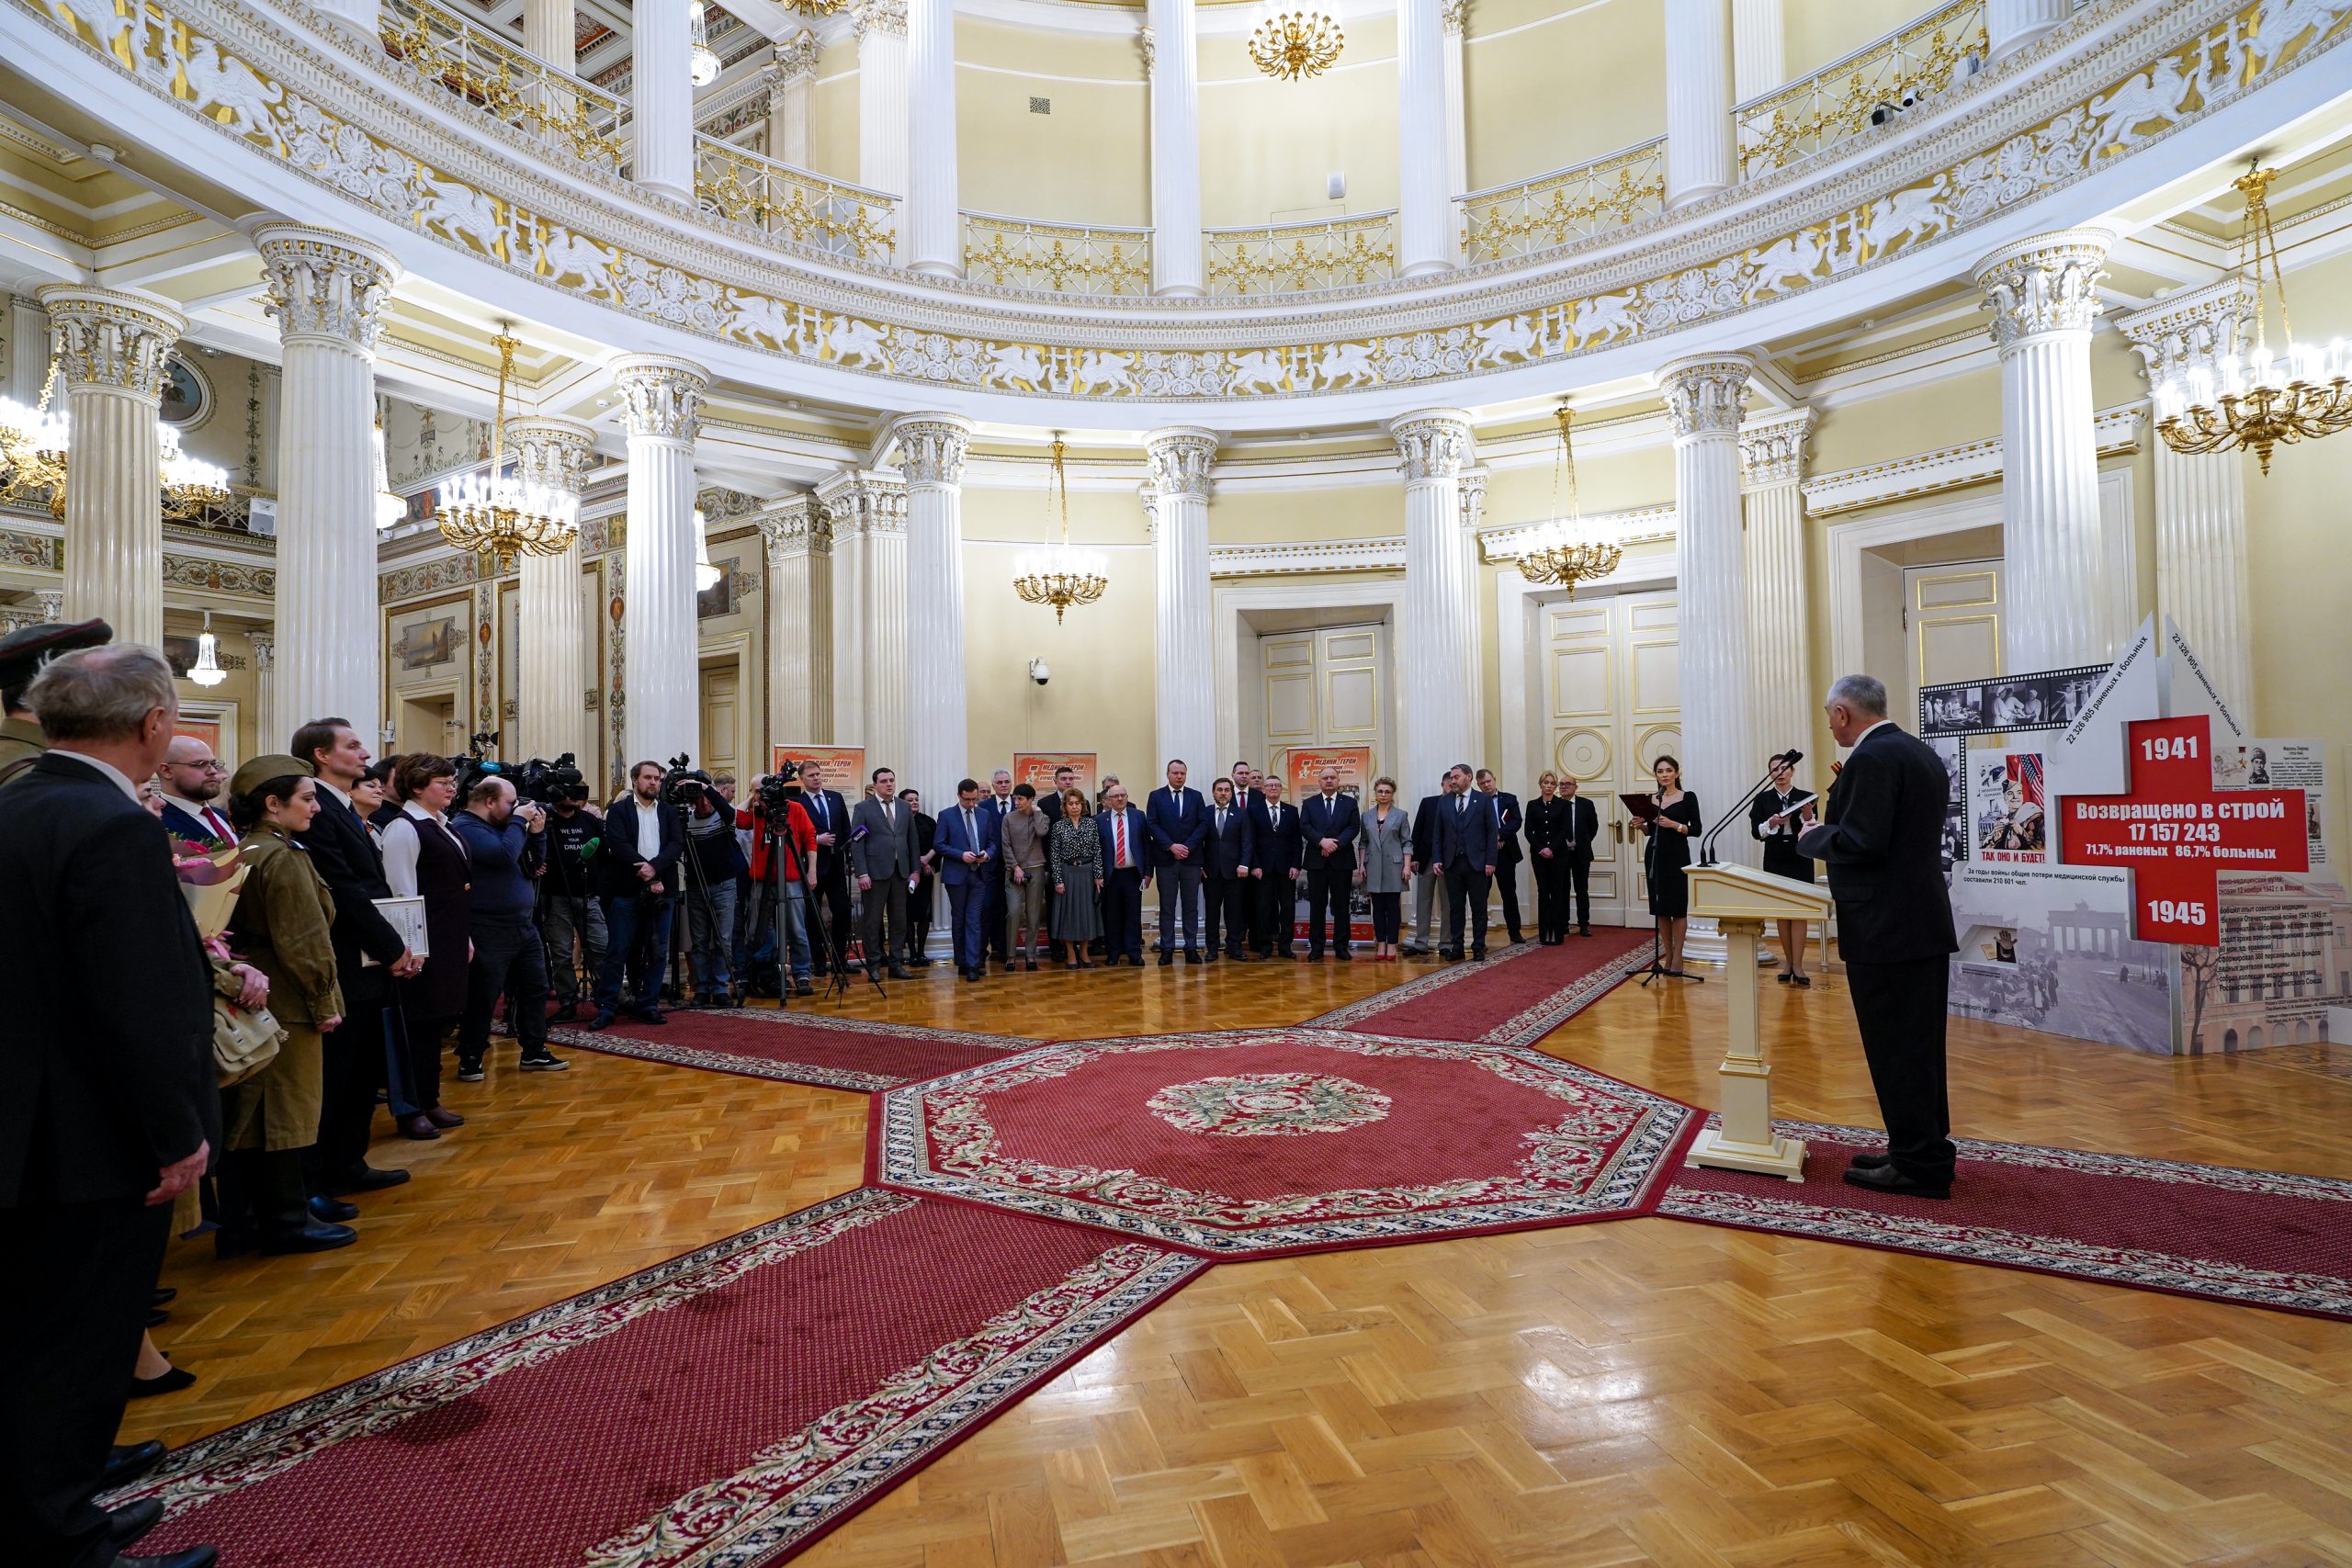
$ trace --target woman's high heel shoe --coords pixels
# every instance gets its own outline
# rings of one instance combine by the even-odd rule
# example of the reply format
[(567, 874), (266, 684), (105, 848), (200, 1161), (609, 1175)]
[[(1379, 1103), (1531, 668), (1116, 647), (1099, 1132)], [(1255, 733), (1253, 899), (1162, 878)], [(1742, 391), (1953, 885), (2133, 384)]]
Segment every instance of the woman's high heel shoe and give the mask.
[(195, 1374), (176, 1367), (171, 1367), (164, 1373), (153, 1378), (132, 1377), (130, 1396), (135, 1399), (172, 1393), (192, 1386), (197, 1380)]

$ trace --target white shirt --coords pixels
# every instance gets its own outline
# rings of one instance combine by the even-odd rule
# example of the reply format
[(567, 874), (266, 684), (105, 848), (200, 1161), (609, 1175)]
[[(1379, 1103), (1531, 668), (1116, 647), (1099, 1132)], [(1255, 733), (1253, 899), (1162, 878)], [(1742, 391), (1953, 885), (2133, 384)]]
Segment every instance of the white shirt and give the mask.
[(661, 850), (662, 807), (658, 803), (650, 806), (632, 795), (632, 801), (637, 816), (637, 848), (639, 858), (649, 863), (656, 861)]
[(94, 756), (74, 750), (65, 746), (51, 747), (49, 755), (68, 757), (89, 767), (121, 789), (135, 804), (140, 801), (139, 787), (126, 775), (110, 764)]
[(1894, 721), (1890, 718), (1883, 718), (1867, 728), (1857, 738), (1852, 746), (1849, 748), (1849, 754), (1853, 750), (1857, 749), (1878, 728), (1891, 725)]
[(384, 829), (381, 844), (386, 882), (395, 897), (410, 897), (419, 896), (417, 872), (421, 848), (419, 836), (425, 829), (421, 825), (428, 822), (445, 833), (451, 833), (442, 817), (413, 801), (402, 804), (402, 816)]
[(331, 783), (322, 776), (315, 779), (316, 789), (327, 792), (346, 807), (354, 808), (352, 797), (346, 790)]

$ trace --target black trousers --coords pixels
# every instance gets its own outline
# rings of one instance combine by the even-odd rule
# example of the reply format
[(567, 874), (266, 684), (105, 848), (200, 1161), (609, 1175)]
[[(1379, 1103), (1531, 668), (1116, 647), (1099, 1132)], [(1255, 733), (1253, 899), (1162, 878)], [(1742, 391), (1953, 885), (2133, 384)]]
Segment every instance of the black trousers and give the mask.
[(1569, 924), (1566, 913), (1566, 867), (1560, 852), (1555, 851), (1552, 858), (1547, 859), (1539, 852), (1531, 856), (1529, 862), (1536, 890), (1538, 940), (1541, 944), (1551, 944), (1566, 935)]
[(808, 901), (808, 911), (811, 926), (810, 936), (812, 962), (818, 974), (825, 971), (827, 944), (817, 940), (820, 931), (828, 940), (834, 957), (842, 959), (856, 933), (852, 922), (849, 884), (845, 874), (838, 870), (828, 875), (820, 875), (814, 886), (815, 897)]
[(1487, 943), (1488, 876), (1482, 868), (1464, 859), (1457, 859), (1444, 867), (1446, 907), (1443, 952), (1457, 956), (1464, 952), (1464, 928), (1466, 915), (1471, 921), (1472, 952), (1484, 954)]
[(1522, 941), (1522, 928), (1518, 885), (1519, 857), (1507, 861), (1498, 860), (1494, 877), (1499, 887), (1505, 929), (1513, 943)]
[(1592, 862), (1590, 852), (1568, 858), (1566, 868), (1571, 892), (1577, 929), (1589, 931), (1590, 926), (1589, 876)]
[(1254, 886), (1249, 879), (1211, 875), (1204, 878), (1204, 951), (1213, 953), (1219, 950), (1221, 928), (1225, 949), (1230, 956), (1243, 956), (1248, 940), (1250, 913), (1255, 903)]
[(1309, 957), (1319, 957), (1325, 950), (1327, 917), (1336, 916), (1331, 940), (1338, 952), (1344, 953), (1351, 951), (1350, 890), (1351, 884), (1351, 870), (1328, 870), (1311, 867), (1306, 872), (1308, 914), (1307, 946)]
[(1252, 898), (1256, 909), (1252, 930), (1254, 950), (1262, 957), (1288, 956), (1292, 951), (1296, 886), (1287, 873), (1268, 872), (1263, 877), (1252, 881)]
[(1935, 1185), (1951, 1181), (1955, 1163), (1947, 1093), (1946, 1034), (1949, 969), (1947, 959), (1940, 957), (1877, 964), (1847, 959), (1847, 976), (1866, 1057), (1888, 1135), (1892, 1163), (1902, 1175)]
[(0, 1362), (0, 1553), (18, 1568), (95, 1568), (116, 1562), (103, 1510), (91, 1503), (123, 1415), (144, 1320), (167, 1243), (172, 1207), (127, 1199), (0, 1210), (0, 1250), (17, 1277), (14, 1287), (0, 1293), (0, 1342), (12, 1349)]
[(1126, 957), (1141, 963), (1142, 871), (1137, 867), (1107, 868), (1100, 897), (1103, 934), (1103, 952), (1112, 958)]
[(468, 996), (458, 1038), (459, 1059), (480, 1061), (487, 1053), (492, 1012), (501, 995), (512, 994), (509, 1015), (523, 1055), (543, 1054), (546, 1043), (546, 1005), (549, 991), (544, 944), (536, 927), (526, 924), (479, 924), (470, 931), (475, 952), (469, 968)]
[(326, 1182), (344, 1177), (365, 1164), (379, 1091), (385, 1084), (387, 1004), (379, 1000), (348, 1005), (341, 1026), (322, 1036), (322, 1102), (319, 1135), (308, 1159), (313, 1187), (323, 1192)]
[(1154, 869), (1159, 890), (1158, 952), (1165, 955), (1174, 951), (1180, 924), (1183, 934), (1182, 950), (1188, 953), (1199, 952), (1198, 908), (1204, 876), (1199, 861), (1165, 862)]

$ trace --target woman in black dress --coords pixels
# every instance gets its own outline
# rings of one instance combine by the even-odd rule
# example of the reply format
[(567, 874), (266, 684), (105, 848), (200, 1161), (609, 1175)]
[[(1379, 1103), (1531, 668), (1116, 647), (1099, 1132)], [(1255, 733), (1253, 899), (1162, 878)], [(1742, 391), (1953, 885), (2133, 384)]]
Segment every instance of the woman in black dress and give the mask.
[(1657, 787), (1653, 798), (1660, 808), (1657, 817), (1639, 825), (1649, 840), (1645, 851), (1649, 905), (1658, 934), (1661, 965), (1668, 975), (1684, 978), (1680, 964), (1687, 925), (1688, 896), (1685, 870), (1690, 861), (1690, 838), (1701, 830), (1702, 819), (1696, 796), (1681, 788), (1679, 761), (1671, 756), (1660, 756), (1652, 769)]
[(1567, 854), (1573, 840), (1573, 804), (1558, 795), (1558, 775), (1547, 771), (1538, 778), (1539, 797), (1525, 806), (1523, 830), (1529, 849), (1529, 860), (1537, 887), (1539, 942), (1542, 945), (1561, 945), (1566, 940), (1569, 925)]
[(912, 967), (926, 967), (932, 963), (925, 952), (934, 907), (936, 818), (921, 811), (920, 794), (912, 789), (900, 791), (899, 797), (911, 811), (920, 875), (909, 896), (906, 962)]
[[(1762, 868), (1767, 874), (1811, 885), (1815, 881), (1814, 862), (1796, 850), (1797, 836), (1815, 821), (1816, 801), (1795, 785), (1792, 763), (1784, 753), (1770, 760), (1770, 784), (1750, 805), (1751, 835), (1764, 844)], [(1809, 921), (1782, 919), (1778, 924), (1783, 956), (1779, 982), (1804, 987), (1811, 986), (1804, 965), (1809, 937)]]

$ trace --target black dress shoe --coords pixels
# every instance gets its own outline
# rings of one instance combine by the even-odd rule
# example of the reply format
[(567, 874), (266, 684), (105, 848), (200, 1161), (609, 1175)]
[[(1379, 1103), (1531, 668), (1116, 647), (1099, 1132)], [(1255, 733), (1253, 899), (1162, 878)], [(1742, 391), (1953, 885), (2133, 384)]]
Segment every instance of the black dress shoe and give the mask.
[(152, 1292), (151, 1304), (157, 1306), (164, 1305), (175, 1300), (178, 1292), (175, 1288), (159, 1286)]
[(602, 1031), (613, 1024), (616, 1016), (610, 1012), (599, 1010), (583, 1026), (590, 1031)]
[(340, 1224), (359, 1217), (360, 1212), (356, 1206), (325, 1195), (317, 1195), (308, 1201), (309, 1211), (316, 1220), (329, 1224)]
[(1158, 965), (1163, 967), (1172, 966), (1174, 960), (1173, 953), (1162, 951), (1158, 956)]
[(345, 1172), (331, 1177), (324, 1184), (328, 1193), (334, 1196), (380, 1190), (406, 1183), (412, 1179), (412, 1174), (408, 1169), (375, 1168), (362, 1164)]
[(145, 1327), (151, 1328), (162, 1325), (169, 1320), (170, 1314), (167, 1310), (158, 1307), (150, 1309), (143, 1321)]
[(659, 1025), (666, 1022), (666, 1016), (658, 1006), (649, 1006), (628, 1010), (631, 1015), (640, 1022), (650, 1025)]
[(217, 1549), (209, 1545), (201, 1545), (161, 1556), (118, 1556), (112, 1568), (214, 1568), (219, 1560)]
[(131, 1378), (129, 1397), (134, 1399), (151, 1397), (178, 1392), (193, 1385), (197, 1380), (195, 1374), (176, 1367), (171, 1367), (164, 1373), (151, 1379)]
[(99, 1490), (103, 1492), (122, 1486), (151, 1470), (168, 1451), (161, 1441), (152, 1439), (138, 1444), (112, 1446), (102, 1472)]
[(1849, 1168), (1860, 1169), (1875, 1169), (1889, 1167), (1892, 1163), (1892, 1156), (1887, 1151), (1859, 1152), (1849, 1159)]
[(1842, 1179), (1849, 1184), (1866, 1189), (1893, 1194), (1946, 1201), (1951, 1195), (1951, 1182), (1928, 1183), (1905, 1175), (1890, 1164), (1871, 1168), (1848, 1168)]
[(119, 1552), (150, 1533), (164, 1518), (164, 1509), (160, 1499), (147, 1498), (106, 1511), (107, 1541)]
[(358, 1232), (346, 1225), (322, 1223), (312, 1219), (298, 1228), (279, 1231), (264, 1235), (257, 1249), (266, 1256), (288, 1256), (322, 1252), (351, 1245), (358, 1239)]

